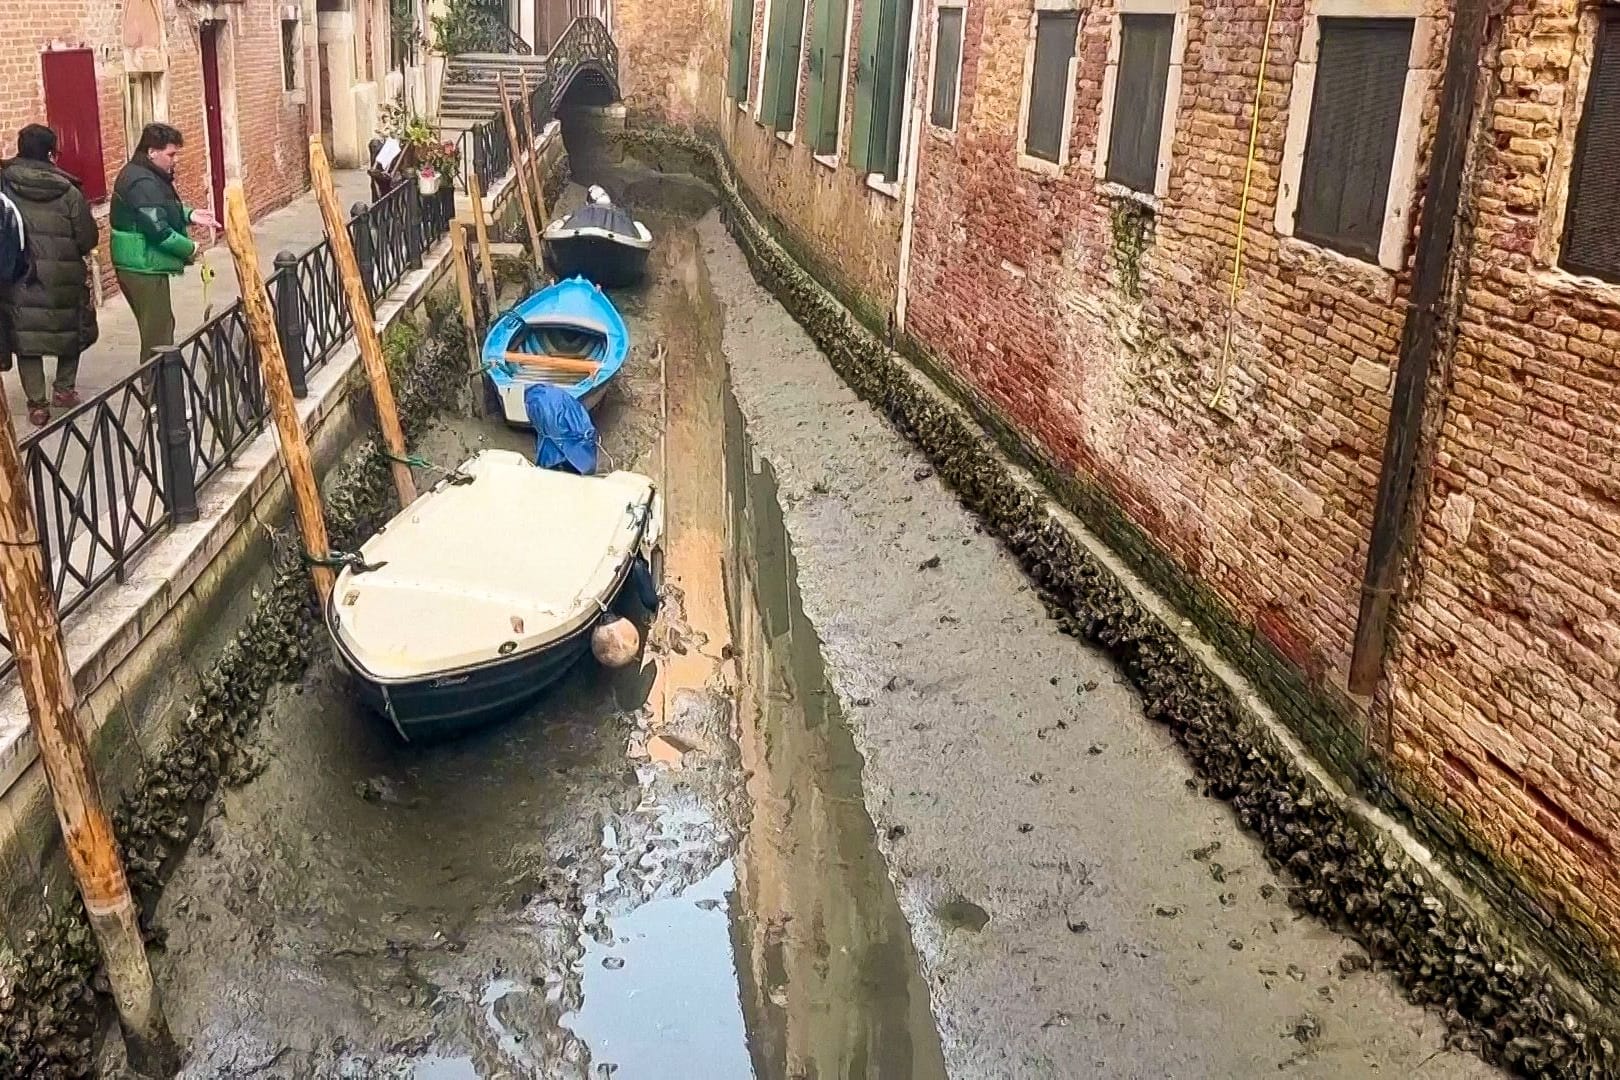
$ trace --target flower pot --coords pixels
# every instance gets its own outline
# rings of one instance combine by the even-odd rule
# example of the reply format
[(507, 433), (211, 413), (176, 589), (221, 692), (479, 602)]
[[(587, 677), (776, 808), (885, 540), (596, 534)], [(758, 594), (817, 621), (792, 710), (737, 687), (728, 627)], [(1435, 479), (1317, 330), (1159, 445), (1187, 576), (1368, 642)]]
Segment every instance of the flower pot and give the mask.
[(435, 195), (439, 190), (441, 178), (436, 174), (429, 176), (418, 174), (417, 180), (420, 193), (424, 195)]

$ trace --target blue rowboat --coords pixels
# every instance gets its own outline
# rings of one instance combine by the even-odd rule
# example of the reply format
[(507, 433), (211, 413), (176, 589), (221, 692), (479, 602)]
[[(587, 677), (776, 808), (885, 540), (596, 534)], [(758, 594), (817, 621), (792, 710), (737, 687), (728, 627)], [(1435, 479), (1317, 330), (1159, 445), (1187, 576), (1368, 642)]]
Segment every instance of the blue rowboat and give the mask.
[(593, 408), (622, 367), (629, 349), (628, 331), (617, 309), (595, 284), (577, 277), (559, 282), (526, 298), (498, 319), (486, 336), (482, 352), (486, 391), (493, 412), (498, 411), (511, 425), (530, 426), (524, 399), (525, 389), (540, 382), (562, 387), (588, 409)]

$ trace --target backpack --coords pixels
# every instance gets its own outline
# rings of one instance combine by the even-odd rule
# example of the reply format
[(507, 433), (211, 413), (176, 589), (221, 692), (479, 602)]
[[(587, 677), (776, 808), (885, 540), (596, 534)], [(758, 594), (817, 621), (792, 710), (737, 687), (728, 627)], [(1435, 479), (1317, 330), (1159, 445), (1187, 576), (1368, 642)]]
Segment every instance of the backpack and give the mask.
[(9, 184), (0, 179), (0, 286), (14, 285), (28, 278), (33, 270), (22, 213), (11, 197)]

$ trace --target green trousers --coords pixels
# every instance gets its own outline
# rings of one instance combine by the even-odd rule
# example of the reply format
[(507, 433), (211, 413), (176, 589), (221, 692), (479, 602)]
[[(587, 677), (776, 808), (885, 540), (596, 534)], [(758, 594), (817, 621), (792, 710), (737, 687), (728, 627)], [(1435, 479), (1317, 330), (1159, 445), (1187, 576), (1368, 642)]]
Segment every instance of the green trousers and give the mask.
[[(51, 395), (47, 387), (43, 356), (19, 355), (17, 361), (21, 381), (30, 407), (50, 405)], [(59, 394), (74, 391), (80, 356), (77, 354), (59, 356), (56, 361), (53, 389)]]
[[(143, 364), (159, 351), (175, 344), (175, 319), (171, 302), (170, 281), (168, 275), (134, 273), (118, 269), (116, 277), (137, 323), (141, 347), (140, 360)], [(148, 390), (156, 379), (149, 377), (146, 381)]]

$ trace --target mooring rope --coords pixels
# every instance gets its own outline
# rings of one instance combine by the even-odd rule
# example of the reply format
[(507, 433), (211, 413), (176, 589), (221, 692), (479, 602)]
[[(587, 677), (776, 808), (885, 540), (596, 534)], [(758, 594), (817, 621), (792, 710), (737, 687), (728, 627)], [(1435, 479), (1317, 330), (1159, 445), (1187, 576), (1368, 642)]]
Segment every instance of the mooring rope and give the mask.
[(365, 573), (379, 569), (387, 565), (387, 560), (373, 564), (366, 562), (358, 553), (332, 550), (323, 555), (317, 555), (305, 549), (302, 553), (303, 559), (307, 565), (324, 567), (332, 569), (352, 568), (355, 574)]
[(386, 459), (415, 468), (419, 468), (442, 475), (451, 483), (459, 485), (473, 482), (474, 477), (462, 471), (460, 467), (449, 469), (431, 462), (417, 454), (397, 455), (384, 448), (381, 453)]

